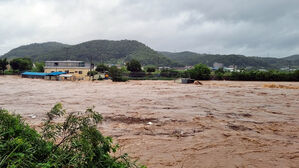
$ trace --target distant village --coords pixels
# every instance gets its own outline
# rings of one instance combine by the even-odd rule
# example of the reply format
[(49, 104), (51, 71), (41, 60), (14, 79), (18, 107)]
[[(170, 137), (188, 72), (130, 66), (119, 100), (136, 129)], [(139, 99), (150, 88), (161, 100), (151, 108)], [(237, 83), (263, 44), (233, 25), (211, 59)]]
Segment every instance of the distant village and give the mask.
[[(45, 61), (44, 72), (25, 72), (20, 75), (25, 78), (45, 79), (48, 80), (90, 80), (90, 76), (88, 73), (89, 71), (93, 71), (97, 68), (96, 67), (89, 63), (87, 63), (83, 61), (74, 61), (69, 60), (65, 61)], [(209, 69), (216, 70), (222, 68), (226, 71), (232, 72), (235, 71), (239, 71), (236, 66), (232, 65), (228, 67), (224, 67), (222, 63), (217, 63), (217, 62)], [(160, 71), (173, 69), (180, 70), (186, 70), (194, 68), (192, 67), (194, 66), (190, 66), (171, 68), (172, 67), (162, 66), (164, 67), (160, 67), (156, 68)], [(105, 74), (101, 74), (104, 76), (105, 78)], [(108, 65), (111, 66), (113, 65)], [(119, 68), (121, 67), (120, 65)]]
[(21, 74), (22, 78), (27, 78), (51, 80), (56, 80), (60, 81), (65, 80), (73, 81), (86, 80), (97, 80), (112, 79), (112, 81), (143, 80), (173, 80), (181, 78), (184, 78), (192, 80), (191, 82), (195, 80), (257, 80), (264, 81), (262, 80), (271, 81), (298, 81), (299, 70), (293, 69), (286, 67), (279, 70), (255, 69), (251, 67), (242, 67), (240, 68), (236, 65), (224, 66), (224, 63), (214, 62), (212, 67), (202, 64), (198, 64), (193, 66), (175, 67), (162, 66), (158, 67), (153, 65), (142, 66), (138, 60), (133, 59), (128, 62), (116, 65), (112, 64), (100, 64), (96, 65), (92, 63), (88, 63), (83, 61), (75, 61), (71, 60), (59, 61), (53, 61), (37, 62), (33, 64), (31, 60), (27, 58), (16, 58), (8, 62), (6, 59), (0, 60), (1, 68), (2, 66), (1, 73), (9, 75), (16, 75)]

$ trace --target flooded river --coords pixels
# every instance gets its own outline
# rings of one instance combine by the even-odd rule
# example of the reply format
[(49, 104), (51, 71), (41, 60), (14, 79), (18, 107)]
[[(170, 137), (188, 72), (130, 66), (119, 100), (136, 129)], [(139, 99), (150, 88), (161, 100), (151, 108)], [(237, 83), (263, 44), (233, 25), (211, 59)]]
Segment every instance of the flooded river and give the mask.
[(291, 82), (251, 82), (217, 81), (203, 81), (203, 85), (185, 84), (180, 84), (173, 81), (131, 81), (123, 83), (114, 83), (110, 81), (98, 81), (94, 82), (82, 81), (73, 82), (69, 81), (50, 81), (35, 79), (25, 79), (14, 76), (0, 76), (0, 107), (7, 109), (14, 113), (20, 114), (32, 127), (39, 127), (46, 114), (56, 103), (61, 102), (67, 110), (67, 112), (82, 111), (89, 107), (95, 106), (95, 110), (101, 113), (105, 119), (99, 129), (107, 136), (112, 136), (121, 147), (120, 152), (126, 152), (135, 159), (151, 168), (168, 168), (228, 167), (298, 167), (299, 163), (299, 83)]

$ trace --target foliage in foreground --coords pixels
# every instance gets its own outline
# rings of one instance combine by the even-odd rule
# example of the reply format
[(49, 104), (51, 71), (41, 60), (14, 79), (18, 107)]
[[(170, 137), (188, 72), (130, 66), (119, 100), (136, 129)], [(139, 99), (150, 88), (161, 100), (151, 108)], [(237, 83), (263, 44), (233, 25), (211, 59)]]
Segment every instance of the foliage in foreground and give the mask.
[[(91, 108), (86, 110), (85, 113), (72, 113), (66, 116), (61, 104), (56, 104), (51, 111), (47, 113), (47, 119), (43, 125), (41, 135), (24, 123), (20, 116), (12, 115), (5, 110), (0, 110), (0, 167), (6, 167), (13, 168), (17, 167), (26, 168), (42, 167), (44, 168), (61, 167), (68, 168), (75, 167), (90, 168), (94, 167), (105, 168), (121, 168), (138, 167), (135, 162), (131, 162), (126, 154), (116, 157), (111, 156), (111, 154), (117, 151), (118, 146), (112, 144), (112, 138), (103, 136), (96, 128), (97, 124), (102, 121), (102, 116)], [(56, 121), (62, 118), (66, 118), (63, 123), (57, 123)]]

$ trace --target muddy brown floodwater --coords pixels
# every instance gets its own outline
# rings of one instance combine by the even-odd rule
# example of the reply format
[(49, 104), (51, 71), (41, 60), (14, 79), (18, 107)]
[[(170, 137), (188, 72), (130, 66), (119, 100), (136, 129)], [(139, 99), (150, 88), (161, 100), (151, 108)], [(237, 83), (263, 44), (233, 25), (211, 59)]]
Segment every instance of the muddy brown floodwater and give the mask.
[[(57, 101), (62, 103), (68, 112), (84, 110), (88, 107), (95, 106), (95, 110), (102, 113), (106, 121), (98, 127), (105, 135), (114, 137), (115, 141), (121, 145), (120, 151), (125, 152), (150, 168), (165, 168), (232, 167), (299, 167), (299, 83), (291, 82), (243, 82), (221, 81), (204, 81), (202, 85), (186, 84), (179, 84), (172, 81), (133, 81), (122, 83), (113, 83), (109, 81), (90, 82), (86, 81), (74, 82), (49, 81), (36, 79), (23, 79), (19, 77), (5, 76), (0, 76), (0, 106), (23, 116), (27, 122), (34, 127), (39, 127), (41, 122), (45, 118), (45, 114)], [(31, 118), (34, 114), (37, 118)]]

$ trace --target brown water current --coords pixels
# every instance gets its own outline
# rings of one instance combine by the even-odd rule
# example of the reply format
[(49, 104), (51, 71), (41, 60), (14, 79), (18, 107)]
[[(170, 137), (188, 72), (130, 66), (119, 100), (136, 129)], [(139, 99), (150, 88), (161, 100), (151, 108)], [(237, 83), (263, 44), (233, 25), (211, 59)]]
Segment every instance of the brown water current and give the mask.
[(114, 83), (110, 81), (98, 81), (94, 82), (84, 81), (73, 82), (69, 81), (51, 81), (35, 79), (25, 79), (15, 76), (0, 76), (0, 107), (21, 115), (33, 127), (38, 128), (47, 113), (55, 103), (61, 102), (68, 112), (83, 111), (88, 107), (95, 106), (95, 110), (101, 113), (105, 119), (98, 129), (107, 136), (112, 136), (115, 141), (121, 145), (120, 152), (126, 152), (135, 159), (151, 168), (170, 168), (229, 167), (299, 167), (299, 83), (291, 82), (249, 82), (227, 81), (202, 81), (203, 85), (185, 84), (180, 84), (173, 81), (131, 81), (123, 83)]

